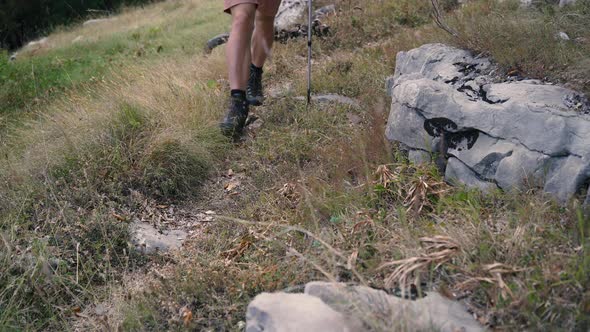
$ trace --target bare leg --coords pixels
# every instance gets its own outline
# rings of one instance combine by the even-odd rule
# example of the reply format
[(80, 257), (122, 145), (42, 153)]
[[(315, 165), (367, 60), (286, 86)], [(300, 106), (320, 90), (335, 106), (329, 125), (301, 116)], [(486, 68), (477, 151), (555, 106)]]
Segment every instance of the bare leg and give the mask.
[(249, 68), (251, 61), (251, 43), (256, 9), (256, 5), (252, 4), (240, 4), (231, 8), (232, 22), (232, 26), (230, 35), (226, 49), (226, 55), (229, 73), (230, 89), (246, 90), (249, 72)]
[(274, 39), (274, 20), (275, 16), (264, 16), (257, 10), (255, 17), (255, 27), (252, 39), (252, 64), (258, 67), (262, 67), (269, 56), (271, 51)]

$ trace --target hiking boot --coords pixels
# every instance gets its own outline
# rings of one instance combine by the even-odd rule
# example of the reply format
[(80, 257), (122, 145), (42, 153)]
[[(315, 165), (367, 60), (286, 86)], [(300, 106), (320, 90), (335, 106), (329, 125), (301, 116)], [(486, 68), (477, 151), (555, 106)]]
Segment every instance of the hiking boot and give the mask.
[(261, 106), (264, 100), (262, 84), (262, 76), (263, 70), (253, 65), (250, 66), (250, 71), (247, 89), (247, 99), (250, 105), (257, 106)]
[(246, 123), (249, 111), (248, 104), (247, 100), (242, 96), (231, 96), (230, 100), (230, 104), (227, 111), (226, 115), (223, 120), (219, 125), (221, 130), (223, 134), (229, 137), (235, 137), (240, 136), (242, 132)]

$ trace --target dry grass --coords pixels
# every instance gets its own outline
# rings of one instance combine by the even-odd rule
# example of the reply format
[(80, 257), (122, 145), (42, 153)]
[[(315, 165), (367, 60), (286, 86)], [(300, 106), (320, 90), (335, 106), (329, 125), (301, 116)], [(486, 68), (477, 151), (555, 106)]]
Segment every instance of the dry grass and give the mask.
[[(574, 6), (569, 6), (559, 10), (545, 2), (537, 2), (537, 7), (527, 10), (519, 9), (518, 1), (507, 1), (501, 2), (491, 1), (474, 1), (469, 3), (460, 11), (446, 15), (447, 24), (457, 33), (457, 38), (450, 38), (449, 41), (459, 46), (489, 55), (507, 70), (511, 70), (519, 75), (561, 82), (584, 92), (590, 92), (589, 70), (590, 52), (590, 30), (587, 23), (590, 19), (590, 1), (580, 1)], [(561, 32), (566, 33), (571, 40), (562, 40), (556, 35)]]
[[(590, 324), (588, 309), (590, 224), (577, 205), (559, 206), (540, 193), (483, 195), (443, 184), (434, 167), (410, 165), (382, 135), (388, 109), (382, 80), (393, 72), (396, 52), (448, 37), (429, 24), (429, 2), (391, 1), (366, 3), (361, 11), (347, 6), (348, 1), (340, 1), (343, 12), (330, 23), (336, 28), (333, 37), (316, 43), (317, 60), (314, 64), (316, 91), (345, 94), (361, 101), (362, 109), (335, 104), (315, 105), (308, 110), (291, 96), (305, 94), (305, 42), (299, 39), (277, 47), (271, 64), (266, 68), (267, 82), (273, 88), (291, 85), (286, 98), (272, 98), (264, 108), (255, 110), (263, 125), (245, 142), (224, 152), (225, 161), (217, 153), (225, 147), (214, 127), (225, 95), (223, 49), (216, 50), (208, 59), (164, 61), (149, 69), (139, 66), (84, 93), (73, 93), (53, 105), (52, 113), (18, 131), (6, 147), (10, 162), (3, 165), (1, 197), (20, 198), (2, 206), (9, 216), (1, 225), (11, 236), (1, 237), (7, 247), (23, 246), (38, 234), (58, 234), (67, 244), (81, 242), (83, 248), (110, 239), (126, 239), (126, 234), (98, 228), (100, 236), (89, 239), (86, 232), (55, 231), (70, 224), (118, 226), (121, 222), (104, 216), (129, 203), (125, 188), (142, 189), (153, 197), (161, 197), (163, 178), (187, 178), (181, 167), (148, 183), (141, 182), (152, 165), (145, 160), (161, 160), (161, 147), (172, 141), (182, 148), (178, 156), (196, 156), (226, 175), (228, 168), (243, 175), (240, 186), (246, 189), (234, 195), (223, 188), (224, 176), (213, 180), (192, 204), (214, 205), (220, 220), (202, 226), (202, 232), (165, 261), (151, 262), (152, 274), (145, 277), (144, 287), (118, 289), (108, 325), (123, 330), (237, 330), (249, 301), (260, 292), (297, 289), (310, 280), (332, 280), (363, 284), (393, 292), (407, 285), (437, 290), (466, 304), (479, 320), (490, 327), (510, 330), (585, 329)], [(54, 300), (61, 307), (100, 302), (106, 294), (73, 299), (62, 294), (52, 297), (32, 292), (40, 298)], [(17, 314), (43, 315), (22, 309), (38, 302), (24, 302), (12, 305), (22, 311), (0, 317), (0, 322), (15, 325)], [(91, 257), (123, 252), (124, 243), (97, 248)], [(121, 266), (111, 268), (107, 284), (119, 283)], [(36, 279), (19, 278), (7, 282), (12, 293), (19, 281), (30, 287)], [(488, 1), (479, 1), (455, 15), (474, 15), (472, 6), (488, 6)], [(82, 276), (85, 282), (90, 272), (105, 271), (105, 266), (88, 266)], [(0, 256), (0, 264), (17, 265), (13, 256)], [(64, 257), (75, 257), (76, 247), (69, 245)], [(43, 263), (25, 273), (41, 275)], [(50, 257), (54, 249), (47, 248), (37, 257)], [(176, 157), (171, 165), (192, 165)], [(473, 35), (483, 39), (487, 32), (474, 29)], [(74, 275), (64, 273), (62, 280), (72, 282)], [(83, 207), (83, 218), (74, 219), (79, 207)], [(33, 194), (22, 199), (23, 187)], [(349, 121), (350, 115), (356, 115), (361, 121)], [(33, 217), (35, 226), (22, 220)], [(65, 185), (57, 179), (71, 179)], [(29, 322), (30, 329), (40, 326)]]
[[(55, 49), (67, 48), (76, 43), (94, 43), (107, 42), (115, 36), (136, 33), (161, 34), (171, 30), (178, 34), (182, 32), (182, 27), (193, 25), (195, 21), (206, 21), (211, 17), (218, 16), (217, 2), (208, 0), (174, 0), (155, 3), (138, 8), (126, 8), (119, 14), (113, 17), (99, 17), (99, 19), (107, 19), (109, 20), (92, 24), (67, 27), (57, 31), (47, 36), (46, 42), (29, 47), (24, 47), (19, 53), (19, 57), (23, 57), (42, 55)], [(201, 14), (209, 12), (209, 17)], [(166, 38), (176, 38), (176, 36), (169, 36)]]
[[(385, 280), (385, 286), (392, 289), (397, 283), (402, 290), (402, 297), (404, 297), (404, 292), (409, 286), (408, 278), (413, 274), (433, 265), (435, 265), (433, 269), (437, 269), (438, 267), (456, 256), (460, 249), (459, 245), (450, 238), (442, 236), (437, 236), (430, 238), (420, 238), (420, 241), (426, 245), (425, 249), (427, 253), (417, 257), (414, 257), (388, 262), (380, 266), (377, 270), (381, 270), (392, 267), (397, 266), (394, 270)], [(420, 285), (420, 281), (417, 274), (413, 285)]]
[[(9, 329), (62, 329), (72, 306), (84, 306), (90, 299), (101, 298), (104, 294), (95, 294), (95, 287), (116, 282), (129, 265), (142, 264), (142, 259), (129, 251), (127, 224), (116, 217), (117, 212), (133, 204), (129, 195), (135, 191), (162, 200), (184, 197), (195, 197), (215, 162), (220, 159), (227, 147), (227, 140), (218, 132), (217, 121), (223, 111), (224, 67), (221, 53), (216, 53), (196, 64), (192, 59), (170, 60), (149, 69), (141, 65), (126, 67), (125, 72), (66, 95), (50, 104), (38, 118), (12, 131), (3, 144), (0, 171), (0, 229), (6, 233), (5, 244), (14, 250), (0, 253), (0, 269), (7, 272), (0, 277), (0, 308), (0, 325)], [(51, 285), (39, 290), (36, 285), (49, 283)], [(82, 263), (77, 262), (81, 251), (83, 255)], [(20, 317), (28, 317), (24, 322)]]

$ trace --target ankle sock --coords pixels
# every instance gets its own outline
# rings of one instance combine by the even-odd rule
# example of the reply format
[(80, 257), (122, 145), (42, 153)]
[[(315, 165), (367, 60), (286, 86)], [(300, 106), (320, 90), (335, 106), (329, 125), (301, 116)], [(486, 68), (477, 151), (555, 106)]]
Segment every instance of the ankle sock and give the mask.
[(252, 63), (250, 67), (252, 71), (258, 72), (262, 73), (263, 69), (263, 67), (258, 67), (253, 64)]
[(229, 96), (237, 98), (244, 99), (246, 98), (246, 93), (244, 90), (236, 89), (232, 89)]

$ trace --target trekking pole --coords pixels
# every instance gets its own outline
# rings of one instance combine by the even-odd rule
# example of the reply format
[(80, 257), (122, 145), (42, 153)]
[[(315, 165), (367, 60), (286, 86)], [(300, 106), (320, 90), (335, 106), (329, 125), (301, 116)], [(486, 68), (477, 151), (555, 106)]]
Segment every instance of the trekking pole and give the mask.
[(309, 107), (311, 103), (311, 81), (312, 59), (312, 0), (308, 0), (308, 61), (307, 84), (307, 107)]

